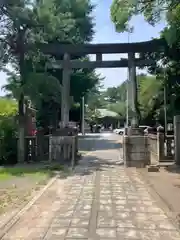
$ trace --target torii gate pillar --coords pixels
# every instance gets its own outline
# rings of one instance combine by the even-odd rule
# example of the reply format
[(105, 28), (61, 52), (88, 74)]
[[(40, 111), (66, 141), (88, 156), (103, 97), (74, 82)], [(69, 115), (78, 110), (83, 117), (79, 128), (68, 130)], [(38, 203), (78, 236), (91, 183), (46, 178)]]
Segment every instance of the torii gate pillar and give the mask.
[(133, 99), (129, 102), (131, 102), (130, 106), (133, 116), (132, 115), (131, 127), (134, 128), (138, 128), (139, 124), (138, 118), (138, 107), (137, 90), (137, 85), (136, 72), (135, 57), (135, 53), (128, 53), (128, 65), (129, 77), (129, 81), (131, 86), (131, 90), (129, 95), (131, 95), (131, 99)]
[(70, 60), (70, 55), (67, 53), (64, 54), (63, 69), (62, 83), (61, 100), (61, 122), (63, 129), (69, 123), (69, 119), (70, 101), (70, 79), (71, 75)]
[(136, 72), (135, 59), (135, 53), (128, 53), (128, 62), (129, 78), (129, 82), (131, 86), (130, 91), (131, 101), (130, 106), (132, 113), (131, 127), (127, 129), (126, 130), (123, 141), (123, 145), (124, 165), (127, 167), (145, 167), (148, 163), (149, 165), (150, 158), (148, 148), (148, 140), (147, 136), (144, 135), (142, 131), (139, 127), (139, 118), (138, 109), (137, 88)]

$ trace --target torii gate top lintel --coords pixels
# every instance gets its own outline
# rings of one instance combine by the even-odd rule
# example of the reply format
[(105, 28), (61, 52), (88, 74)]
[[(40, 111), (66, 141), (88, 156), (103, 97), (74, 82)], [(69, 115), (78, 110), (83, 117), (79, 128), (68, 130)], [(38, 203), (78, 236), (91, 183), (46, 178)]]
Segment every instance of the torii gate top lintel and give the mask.
[(112, 43), (92, 44), (80, 44), (74, 45), (76, 44), (68, 44), (54, 43), (44, 44), (40, 47), (44, 53), (45, 53), (57, 56), (63, 55), (66, 53), (74, 55), (83, 54), (103, 54), (134, 53), (142, 53), (151, 52), (162, 51), (166, 45), (164, 40), (162, 39), (156, 39), (148, 41), (131, 43)]

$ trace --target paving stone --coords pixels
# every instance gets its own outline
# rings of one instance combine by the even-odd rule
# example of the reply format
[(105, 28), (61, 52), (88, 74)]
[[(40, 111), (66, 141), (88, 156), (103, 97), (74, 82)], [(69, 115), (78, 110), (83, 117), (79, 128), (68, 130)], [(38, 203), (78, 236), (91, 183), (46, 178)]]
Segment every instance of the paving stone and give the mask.
[(89, 219), (79, 218), (73, 218), (71, 222), (71, 226), (69, 227), (78, 227), (87, 228), (89, 225)]
[(108, 227), (116, 227), (116, 222), (114, 218), (113, 220), (113, 214), (109, 215), (108, 212), (99, 212), (98, 214), (97, 225), (99, 228)]
[(69, 228), (67, 235), (67, 238), (81, 239), (88, 238), (88, 229), (84, 228), (79, 228), (75, 227), (77, 228)]
[(72, 204), (68, 205), (66, 204), (62, 204), (59, 210), (60, 211), (55, 211), (57, 212), (61, 212), (61, 213), (69, 211), (71, 211), (75, 210), (76, 204)]
[(76, 211), (84, 211), (89, 210), (87, 211), (91, 210), (92, 206), (92, 204), (78, 204), (76, 207)]
[(118, 219), (127, 220), (132, 218), (131, 213), (129, 212), (116, 211), (115, 214), (115, 218)]
[(100, 204), (99, 206), (99, 210), (102, 211), (107, 211), (112, 212), (112, 204), (104, 205)]
[(81, 210), (77, 209), (74, 213), (73, 216), (73, 218), (84, 218), (89, 219), (91, 214), (91, 211), (89, 210)]
[(163, 239), (162, 238), (162, 237), (159, 231), (151, 230), (146, 231), (148, 230), (140, 230), (139, 233), (139, 239), (142, 240), (153, 240), (151, 239), (160, 240), (165, 240)]
[(112, 200), (110, 199), (100, 199), (100, 204), (104, 205), (111, 204), (112, 204)]
[(162, 240), (170, 240), (168, 239), (175, 240), (179, 240), (180, 238), (180, 233), (176, 231), (160, 231), (160, 235)]
[(119, 195), (113, 193), (112, 196), (113, 202), (116, 200), (126, 200), (126, 198), (127, 200), (126, 195), (120, 194), (122, 195), (117, 194)]
[(115, 206), (116, 212), (132, 212), (132, 208), (122, 205), (117, 205)]
[(176, 231), (153, 231), (155, 230), (148, 231), (142, 230), (140, 231), (139, 232), (140, 238), (138, 239), (143, 240), (150, 240), (154, 239), (159, 240), (176, 240), (180, 239), (180, 234)]
[(68, 227), (70, 225), (71, 219), (64, 218), (60, 219), (62, 218), (54, 218), (52, 222), (51, 223), (51, 227), (53, 228), (58, 227), (62, 228), (63, 227)]
[(98, 228), (96, 231), (97, 235), (101, 238), (103, 239), (107, 238), (108, 239), (112, 239), (116, 238), (116, 229), (114, 228)]
[(157, 224), (156, 223), (157, 229), (172, 230), (176, 230), (175, 226), (169, 221), (166, 219), (163, 220), (163, 221)]
[(47, 240), (60, 239), (60, 240), (64, 239), (67, 233), (68, 229), (66, 228), (62, 228), (56, 227), (58, 228), (50, 228), (47, 233), (44, 239), (45, 240)]
[(136, 222), (132, 220), (128, 219), (124, 220), (126, 219), (122, 219), (120, 220), (119, 218), (117, 221), (116, 219), (117, 227), (120, 228), (136, 228)]
[(93, 200), (84, 199), (80, 199), (77, 203), (76, 206), (79, 205), (87, 205), (92, 204)]
[(139, 240), (140, 235), (138, 230), (134, 229), (124, 228), (118, 228), (117, 231), (117, 239), (119, 239), (126, 240), (124, 239), (131, 240)]
[(66, 210), (68, 211), (65, 210), (64, 211), (60, 212), (62, 211), (59, 211), (58, 216), (60, 218), (68, 218), (72, 217), (73, 213), (73, 211), (69, 210), (71, 211)]

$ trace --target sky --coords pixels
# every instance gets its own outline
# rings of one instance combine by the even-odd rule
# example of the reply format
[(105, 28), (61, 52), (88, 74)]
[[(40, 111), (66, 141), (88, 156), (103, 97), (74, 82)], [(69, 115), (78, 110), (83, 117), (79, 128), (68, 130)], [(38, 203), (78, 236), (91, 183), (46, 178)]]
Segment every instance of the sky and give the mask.
[[(93, 3), (97, 5), (96, 9), (94, 10), (95, 24), (96, 22), (95, 30), (95, 34), (94, 38), (93, 43), (115, 43), (128, 42), (128, 33), (116, 33), (114, 25), (111, 21), (110, 16), (110, 7), (112, 3), (112, 0), (92, 0)], [(140, 15), (132, 19), (131, 23), (134, 27), (134, 32), (130, 35), (130, 39), (129, 37), (130, 42), (137, 42), (149, 40), (155, 37), (159, 37), (159, 32), (163, 29), (165, 24), (161, 23), (154, 27), (150, 26)], [(121, 68), (119, 69), (115, 68), (113, 69), (97, 69), (97, 72), (102, 74), (101, 75), (106, 78), (104, 80), (104, 86), (105, 88), (119, 85), (125, 80), (127, 79), (127, 68)], [(119, 58), (125, 56), (112, 54), (110, 55), (105, 55), (103, 59), (106, 60), (118, 60)]]
[[(128, 41), (128, 33), (116, 33), (114, 25), (111, 21), (110, 16), (110, 7), (113, 0), (91, 0), (96, 6), (93, 13), (95, 24), (95, 33), (93, 43), (119, 43)], [(130, 36), (130, 42), (137, 42), (149, 40), (155, 37), (159, 36), (159, 32), (165, 27), (163, 23), (158, 24), (155, 28), (151, 26), (144, 21), (143, 17), (139, 16), (132, 19), (131, 23), (134, 27), (134, 32)], [(113, 69), (97, 69), (96, 71), (101, 74), (102, 77), (105, 77), (103, 82), (104, 88), (116, 86), (120, 84), (127, 79), (127, 68), (122, 68), (118, 69), (117, 68)], [(0, 71), (0, 95), (5, 95), (1, 88), (6, 82), (6, 74)], [(110, 55), (104, 55), (103, 60), (117, 60), (124, 56), (120, 55), (112, 54)]]

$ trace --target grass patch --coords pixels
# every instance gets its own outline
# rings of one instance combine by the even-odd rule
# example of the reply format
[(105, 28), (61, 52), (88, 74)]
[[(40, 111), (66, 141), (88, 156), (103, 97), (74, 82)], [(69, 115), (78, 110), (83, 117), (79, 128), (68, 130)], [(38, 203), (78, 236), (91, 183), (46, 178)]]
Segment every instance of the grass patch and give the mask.
[(16, 165), (12, 167), (0, 167), (0, 214), (15, 208), (19, 208), (23, 204), (31, 199), (32, 195), (40, 189), (43, 185), (47, 183), (48, 179), (57, 173), (61, 176), (67, 170), (63, 166), (57, 163), (35, 163), (37, 164), (32, 164)]
[(58, 164), (50, 164), (48, 165), (40, 165), (35, 166), (31, 165), (21, 166), (5, 167), (0, 167), (0, 181), (12, 179), (10, 178), (15, 177), (29, 177), (38, 178), (36, 179), (43, 177), (43, 176), (47, 176), (51, 177), (54, 173), (56, 171), (63, 171), (64, 167)]

